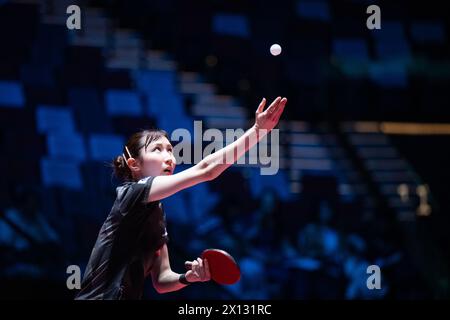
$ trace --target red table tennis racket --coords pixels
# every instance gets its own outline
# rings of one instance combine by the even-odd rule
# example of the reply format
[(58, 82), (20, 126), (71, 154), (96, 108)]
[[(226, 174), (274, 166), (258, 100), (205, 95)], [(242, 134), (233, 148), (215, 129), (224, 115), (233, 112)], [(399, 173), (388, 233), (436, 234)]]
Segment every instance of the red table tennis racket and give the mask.
[(207, 260), (211, 276), (211, 279), (220, 284), (227, 285), (233, 284), (239, 281), (241, 273), (239, 267), (233, 257), (228, 253), (222, 250), (216, 249), (205, 249), (201, 255), (201, 258)]

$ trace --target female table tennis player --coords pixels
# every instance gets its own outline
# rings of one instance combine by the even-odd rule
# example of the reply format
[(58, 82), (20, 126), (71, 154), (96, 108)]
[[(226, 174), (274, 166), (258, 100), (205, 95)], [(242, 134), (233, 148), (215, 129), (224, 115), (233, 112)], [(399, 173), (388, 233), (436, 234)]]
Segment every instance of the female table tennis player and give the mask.
[[(179, 290), (190, 283), (208, 281), (211, 277), (207, 261), (200, 258), (186, 262), (188, 272), (180, 274), (171, 270), (167, 245), (168, 237), (166, 229), (165, 214), (159, 201), (182, 190), (203, 182), (213, 180), (242, 156), (266, 134), (276, 126), (288, 100), (278, 96), (265, 111), (266, 99), (262, 100), (256, 111), (255, 124), (234, 142), (206, 157), (197, 164), (177, 174), (173, 174), (176, 162), (167, 133), (161, 130), (147, 130), (135, 133), (124, 146), (123, 153), (113, 161), (115, 175), (125, 182), (116, 189), (117, 195), (109, 215), (100, 230), (85, 271), (80, 290), (76, 299), (142, 299), (145, 278), (151, 274), (153, 286), (159, 294)], [(230, 158), (233, 161), (223, 161)]]

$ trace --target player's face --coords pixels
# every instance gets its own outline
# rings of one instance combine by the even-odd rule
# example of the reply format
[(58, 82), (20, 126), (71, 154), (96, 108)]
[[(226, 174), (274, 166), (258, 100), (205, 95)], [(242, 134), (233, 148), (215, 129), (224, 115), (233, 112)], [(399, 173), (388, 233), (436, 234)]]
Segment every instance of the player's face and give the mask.
[(142, 149), (141, 160), (141, 167), (143, 176), (152, 176), (169, 175), (173, 174), (176, 164), (176, 160), (173, 154), (173, 148), (171, 144), (166, 137), (162, 137), (149, 144), (146, 150)]

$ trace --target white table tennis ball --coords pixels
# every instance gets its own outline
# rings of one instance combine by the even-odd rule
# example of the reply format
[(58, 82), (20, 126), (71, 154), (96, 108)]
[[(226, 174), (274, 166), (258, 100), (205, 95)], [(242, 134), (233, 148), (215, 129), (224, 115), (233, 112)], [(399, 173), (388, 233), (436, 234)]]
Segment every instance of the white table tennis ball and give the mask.
[(274, 44), (270, 47), (270, 51), (273, 56), (276, 56), (280, 54), (282, 50), (280, 45), (278, 44)]

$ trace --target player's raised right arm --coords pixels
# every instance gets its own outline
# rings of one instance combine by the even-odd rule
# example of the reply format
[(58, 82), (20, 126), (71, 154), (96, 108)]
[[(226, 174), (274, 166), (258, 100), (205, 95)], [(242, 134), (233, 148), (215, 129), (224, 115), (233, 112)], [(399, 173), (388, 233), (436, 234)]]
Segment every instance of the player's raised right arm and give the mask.
[(255, 113), (255, 124), (240, 137), (235, 141), (214, 153), (209, 155), (192, 167), (181, 172), (170, 176), (158, 176), (154, 178), (149, 196), (149, 201), (156, 201), (171, 196), (177, 192), (195, 185), (202, 182), (212, 180), (216, 178), (223, 172), (240, 158), (269, 132), (276, 126), (287, 102), (286, 98), (277, 97), (266, 110), (264, 110), (266, 99), (262, 100)]

